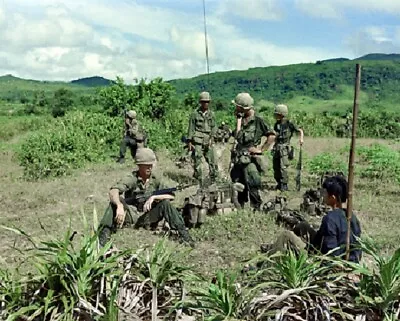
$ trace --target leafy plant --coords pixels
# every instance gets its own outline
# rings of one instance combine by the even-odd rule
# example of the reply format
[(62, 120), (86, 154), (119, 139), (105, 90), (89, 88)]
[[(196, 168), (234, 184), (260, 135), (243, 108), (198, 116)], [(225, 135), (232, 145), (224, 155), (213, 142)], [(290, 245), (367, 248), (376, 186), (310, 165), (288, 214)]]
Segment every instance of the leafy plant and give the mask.
[(125, 267), (125, 272), (120, 285), (118, 300), (120, 307), (126, 314), (144, 319), (150, 316), (152, 320), (157, 320), (157, 317), (169, 315), (177, 311), (174, 308), (182, 298), (182, 294), (184, 290), (184, 284), (186, 279), (191, 279), (193, 275), (190, 268), (182, 265), (183, 257), (187, 255), (185, 251), (178, 251), (167, 244), (166, 238), (158, 241), (151, 250), (149, 249), (144, 250), (126, 260)]
[(206, 316), (206, 320), (213, 321), (232, 320), (240, 317), (243, 311), (244, 305), (246, 301), (246, 294), (249, 294), (248, 289), (243, 289), (238, 281), (238, 275), (234, 272), (224, 272), (220, 270), (217, 272), (216, 276), (210, 284), (205, 288), (198, 286), (192, 289), (191, 294), (193, 300), (186, 303), (187, 307), (196, 311), (203, 311)]
[(379, 250), (370, 239), (366, 239), (364, 240), (360, 240), (360, 246), (364, 253), (371, 256), (374, 264), (371, 268), (363, 265), (350, 264), (355, 269), (353, 273), (358, 273), (361, 275), (361, 279), (359, 287), (359, 292), (358, 301), (361, 306), (366, 307), (378, 312), (380, 316), (396, 314), (398, 318), (400, 312), (399, 308), (400, 300), (400, 249), (397, 249), (394, 254), (386, 257), (379, 254)]
[(315, 156), (307, 164), (309, 172), (312, 174), (320, 175), (327, 171), (341, 171), (346, 172), (346, 166), (344, 162), (335, 154), (334, 154), (326, 152)]
[[(108, 243), (104, 248), (99, 248), (98, 235), (88, 225), (84, 217), (84, 225), (86, 232), (76, 248), (73, 242), (74, 234), (69, 228), (66, 232), (63, 240), (39, 242), (22, 231), (17, 229), (2, 227), (27, 237), (34, 247), (33, 254), (30, 258), (36, 270), (36, 275), (30, 278), (24, 278), (21, 282), (24, 288), (24, 296), (16, 295), (15, 287), (9, 287), (8, 291), (14, 290), (14, 299), (6, 306), (6, 315), (10, 321), (22, 318), (33, 320), (71, 320), (78, 317), (103, 316), (113, 303), (108, 300), (107, 284), (111, 286), (111, 293), (116, 293), (115, 289), (118, 285), (117, 281), (123, 271), (119, 267), (119, 260), (126, 253), (122, 252), (107, 253), (112, 245)], [(95, 222), (97, 222), (95, 210), (94, 212)]]
[(25, 177), (33, 179), (55, 176), (59, 176), (67, 174), (74, 168), (79, 168), (90, 162), (97, 162), (106, 159), (110, 152), (117, 149), (117, 143), (121, 136), (120, 132), (121, 126), (117, 119), (111, 118), (105, 115), (85, 112), (71, 112), (59, 121), (52, 123), (46, 128), (33, 133), (23, 142), (18, 152), (18, 157), (20, 164), (24, 169)]
[(375, 144), (368, 147), (362, 147), (358, 149), (358, 153), (362, 156), (363, 160), (367, 162), (367, 167), (361, 172), (361, 176), (372, 179), (384, 179), (389, 181), (394, 180), (400, 183), (400, 154), (398, 151), (394, 150), (387, 146), (380, 144)]

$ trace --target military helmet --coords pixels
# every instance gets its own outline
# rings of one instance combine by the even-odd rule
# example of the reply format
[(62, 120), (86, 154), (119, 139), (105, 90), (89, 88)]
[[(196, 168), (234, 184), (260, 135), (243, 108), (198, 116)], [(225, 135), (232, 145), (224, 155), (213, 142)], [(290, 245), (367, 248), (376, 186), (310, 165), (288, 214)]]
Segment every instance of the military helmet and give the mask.
[(199, 96), (199, 100), (200, 102), (202, 101), (209, 102), (211, 99), (209, 92), (201, 92)]
[(132, 110), (130, 110), (127, 112), (127, 116), (132, 119), (135, 119), (136, 117), (136, 111)]
[(288, 115), (288, 109), (287, 105), (281, 104), (279, 104), (275, 106), (275, 109), (274, 114), (279, 114), (285, 117)]
[(244, 108), (242, 109), (247, 109), (247, 110), (252, 108), (254, 103), (254, 99), (251, 97), (249, 93), (239, 93), (232, 102), (234, 104), (237, 106)]
[(137, 151), (135, 158), (135, 161), (137, 165), (153, 165), (156, 161), (156, 156), (153, 150), (149, 148), (139, 148)]

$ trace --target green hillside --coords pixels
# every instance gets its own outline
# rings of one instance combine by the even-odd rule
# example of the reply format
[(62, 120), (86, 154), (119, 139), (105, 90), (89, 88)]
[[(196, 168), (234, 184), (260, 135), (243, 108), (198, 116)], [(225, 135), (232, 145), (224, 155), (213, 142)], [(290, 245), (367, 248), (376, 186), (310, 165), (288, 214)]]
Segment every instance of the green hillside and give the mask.
[[(361, 101), (364, 107), (383, 108), (390, 110), (397, 109), (397, 105), (400, 100), (400, 55), (372, 53), (353, 60), (345, 58), (336, 58), (318, 61), (313, 63), (251, 68), (247, 70), (238, 70), (223, 72), (216, 72), (209, 75), (202, 75), (192, 78), (167, 81), (175, 87), (178, 98), (183, 99), (187, 94), (196, 93), (206, 90), (211, 92), (216, 110), (225, 110), (231, 106), (230, 102), (238, 92), (244, 91), (252, 93), (258, 105), (271, 105), (277, 102), (287, 102), (293, 109), (306, 109), (310, 111), (328, 111), (333, 110), (342, 111), (350, 108), (352, 104), (356, 61), (362, 65), (362, 87)], [(58, 82), (27, 80), (9, 75), (0, 77), (0, 102), (3, 110), (13, 109), (13, 106), (37, 101), (39, 96), (51, 99), (55, 91), (64, 88), (71, 92), (78, 104), (90, 105), (96, 97), (97, 89), (115, 82), (98, 76), (79, 79), (68, 82)]]
[[(203, 75), (189, 79), (178, 79), (170, 82), (176, 87), (179, 94), (209, 90), (214, 98), (220, 98), (226, 102), (230, 101), (237, 93), (243, 91), (250, 92), (256, 100), (262, 99), (273, 102), (279, 102), (291, 100), (301, 96), (317, 100), (335, 100), (352, 99), (355, 74), (355, 61), (320, 61), (314, 64), (299, 64), (276, 67), (256, 68), (240, 71), (218, 72), (208, 75)], [(384, 103), (391, 105), (400, 101), (400, 94), (398, 90), (400, 86), (400, 60), (358, 60), (362, 67), (361, 88), (370, 106), (376, 106)]]
[(96, 76), (92, 77), (88, 77), (75, 80), (71, 81), (72, 84), (80, 85), (90, 87), (99, 87), (111, 85), (113, 82), (113, 81), (102, 77)]

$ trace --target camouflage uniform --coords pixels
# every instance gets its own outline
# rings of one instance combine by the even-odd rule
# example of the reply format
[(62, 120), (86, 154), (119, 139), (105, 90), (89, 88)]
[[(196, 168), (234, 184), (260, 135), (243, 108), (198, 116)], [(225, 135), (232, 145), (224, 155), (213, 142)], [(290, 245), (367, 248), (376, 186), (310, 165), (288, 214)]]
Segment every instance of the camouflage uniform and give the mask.
[[(212, 181), (214, 181), (217, 177), (218, 167), (215, 158), (214, 141), (217, 129), (214, 114), (210, 109), (203, 113), (203, 112), (200, 106), (191, 116), (189, 121), (188, 136), (188, 140), (194, 145), (194, 177), (202, 182), (202, 157), (204, 157), (209, 166), (209, 174)], [(200, 93), (200, 101), (210, 101), (210, 95), (206, 92)]]
[[(149, 212), (143, 213), (143, 204), (134, 203), (129, 205), (125, 202), (121, 202), (124, 204), (125, 215), (124, 226), (133, 226), (136, 228), (142, 227), (149, 228), (156, 228), (159, 222), (163, 219), (168, 223), (171, 229), (176, 230), (184, 241), (193, 242), (185, 228), (183, 218), (176, 208), (172, 206), (169, 200), (163, 200), (159, 201), (155, 200), (152, 208)], [(155, 191), (167, 188), (165, 183), (154, 175), (145, 183), (138, 174), (138, 171), (134, 171), (120, 180), (109, 189), (118, 189), (121, 200), (134, 198), (139, 195), (148, 194)], [(116, 205), (110, 202), (100, 223), (100, 242), (103, 246), (107, 241), (112, 231), (115, 232), (117, 227), (115, 222), (116, 212)], [(146, 164), (146, 159), (142, 160), (150, 154), (153, 153), (153, 158), (152, 163), (155, 163), (155, 155), (149, 148), (142, 148), (137, 154), (135, 159), (137, 164)]]
[(219, 142), (227, 143), (228, 142), (230, 137), (231, 137), (231, 130), (228, 125), (227, 125), (223, 122), (218, 128), (216, 136), (216, 141)]
[(287, 190), (288, 176), (287, 169), (289, 165), (290, 140), (294, 132), (300, 132), (299, 128), (293, 123), (286, 119), (287, 112), (287, 108), (285, 105), (277, 105), (275, 113), (279, 113), (277, 111), (280, 106), (285, 106), (286, 108), (286, 114), (284, 114), (285, 118), (275, 123), (274, 128), (276, 135), (275, 143), (273, 149), (273, 163), (274, 177), (277, 183), (277, 189), (283, 190)]
[[(261, 176), (262, 168), (260, 165), (260, 156), (250, 154), (249, 149), (260, 144), (262, 137), (271, 135), (272, 133), (262, 118), (256, 115), (249, 118), (246, 124), (242, 123), (240, 131), (235, 135), (237, 142), (232, 157), (233, 166), (230, 175), (233, 182), (241, 182), (245, 187), (245, 191), (238, 193), (238, 200), (242, 207), (250, 198), (250, 203), (253, 208), (258, 209), (260, 208), (262, 201), (258, 191), (261, 187)], [(248, 93), (242, 93), (237, 95), (234, 104), (241, 107), (246, 110), (253, 108), (253, 99)]]
[(135, 158), (136, 153), (137, 149), (141, 147), (145, 147), (146, 144), (145, 139), (145, 134), (143, 129), (136, 119), (136, 111), (131, 110), (126, 113), (126, 120), (125, 125), (124, 136), (121, 142), (120, 147), (120, 152), (119, 159), (116, 161), (122, 163), (125, 159), (125, 155), (127, 147), (129, 147), (131, 152), (132, 158)]

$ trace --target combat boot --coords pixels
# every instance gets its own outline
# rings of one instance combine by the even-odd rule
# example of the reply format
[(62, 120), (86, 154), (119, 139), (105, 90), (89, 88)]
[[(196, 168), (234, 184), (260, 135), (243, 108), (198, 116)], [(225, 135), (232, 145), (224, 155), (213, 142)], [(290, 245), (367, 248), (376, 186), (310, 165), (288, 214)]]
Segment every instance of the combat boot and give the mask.
[(179, 231), (179, 239), (180, 243), (186, 244), (193, 248), (195, 247), (195, 243), (191, 236), (189, 234), (187, 230), (185, 229)]
[(99, 235), (99, 243), (101, 247), (104, 247), (106, 243), (110, 240), (111, 236), (111, 229), (107, 227), (102, 227), (100, 232)]
[(123, 157), (119, 157), (116, 162), (120, 164), (123, 164), (125, 162), (125, 158)]

